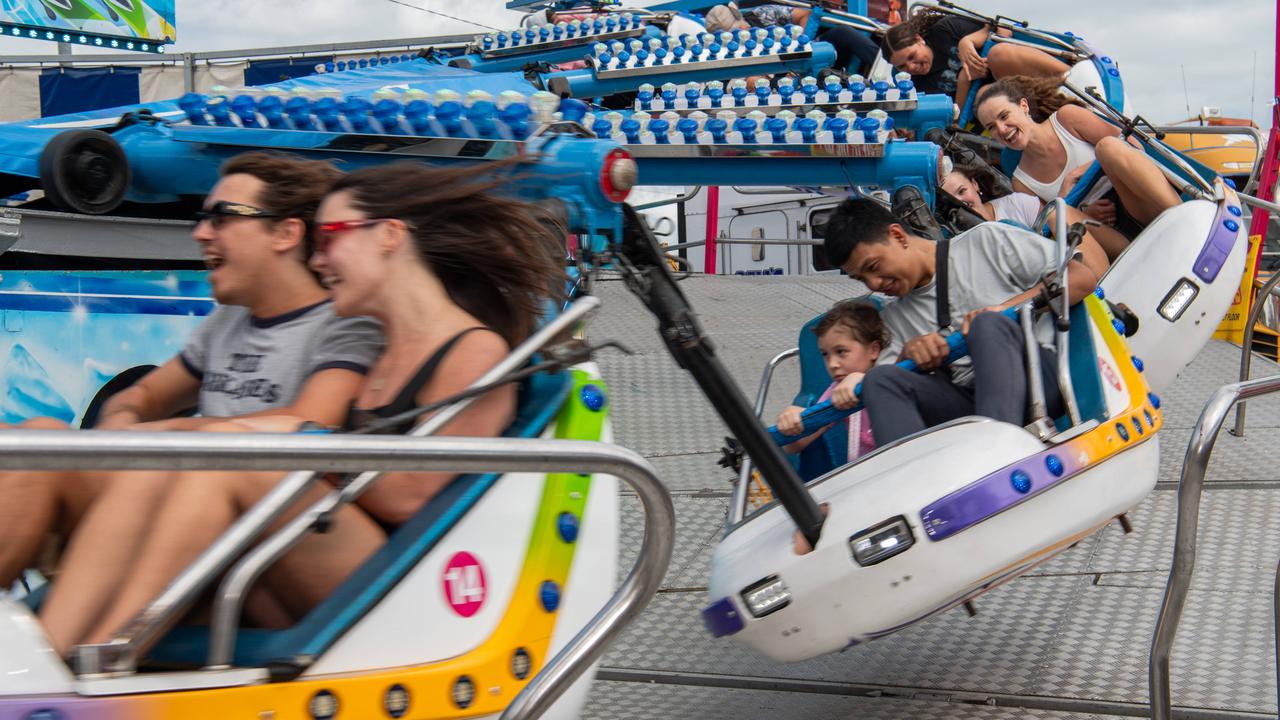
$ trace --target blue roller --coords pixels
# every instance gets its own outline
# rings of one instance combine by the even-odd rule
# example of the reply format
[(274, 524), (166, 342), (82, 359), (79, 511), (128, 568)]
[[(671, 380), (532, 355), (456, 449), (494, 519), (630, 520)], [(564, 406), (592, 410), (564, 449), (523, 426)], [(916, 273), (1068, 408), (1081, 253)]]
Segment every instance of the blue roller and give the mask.
[[(773, 59), (767, 62), (745, 65), (738, 69), (718, 63), (703, 63), (685, 62), (678, 65), (665, 65), (665, 71), (660, 76), (663, 81), (677, 83), (699, 82), (718, 79), (737, 74), (748, 74), (772, 75), (793, 72), (805, 75), (833, 65), (836, 57), (834, 47), (828, 43), (814, 42), (809, 46), (813, 49), (810, 55), (797, 60)], [(541, 76), (542, 85), (553, 92), (577, 98), (590, 98), (632, 91), (657, 76), (650, 74), (621, 75), (600, 80), (592, 68), (548, 73)]]
[[(530, 45), (525, 52), (499, 57), (485, 57), (481, 54), (470, 53), (448, 60), (450, 66), (469, 69), (481, 73), (494, 73), (518, 71), (531, 63), (544, 63), (555, 64), (581, 60), (590, 53), (590, 48), (597, 40), (589, 35), (585, 37), (574, 38), (581, 41), (569, 46), (553, 48), (540, 48), (536, 45)], [(641, 38), (656, 38), (662, 36), (661, 30), (653, 26), (645, 26)]]

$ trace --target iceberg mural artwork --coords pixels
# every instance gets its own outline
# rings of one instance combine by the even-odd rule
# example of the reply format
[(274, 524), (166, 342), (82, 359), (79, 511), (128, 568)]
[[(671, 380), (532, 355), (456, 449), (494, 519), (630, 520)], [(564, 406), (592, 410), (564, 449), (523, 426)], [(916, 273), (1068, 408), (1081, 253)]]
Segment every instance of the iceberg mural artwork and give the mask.
[(102, 272), (8, 271), (0, 277), (0, 422), (13, 423), (43, 415), (76, 424), (107, 383), (129, 370), (159, 365), (179, 352), (193, 328), (214, 308), (202, 271), (165, 271)]

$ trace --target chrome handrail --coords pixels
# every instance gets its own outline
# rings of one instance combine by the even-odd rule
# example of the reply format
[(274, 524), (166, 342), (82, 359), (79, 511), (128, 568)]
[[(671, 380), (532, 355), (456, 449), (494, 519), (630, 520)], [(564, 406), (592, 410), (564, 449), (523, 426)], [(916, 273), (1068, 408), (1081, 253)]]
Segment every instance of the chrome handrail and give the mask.
[[(1252, 348), (1254, 329), (1269, 297), (1274, 296), (1280, 296), (1277, 286), (1280, 285), (1280, 272), (1275, 272), (1259, 290), (1254, 295), (1253, 305), (1247, 318), (1242, 341), (1240, 368), (1238, 382), (1244, 382), (1248, 380), (1251, 372)], [(1247, 403), (1241, 401), (1236, 407), (1235, 421), (1231, 433), (1239, 437), (1243, 437), (1245, 433), (1245, 421), (1247, 409)]]
[[(1179, 175), (1169, 168), (1157, 162), (1157, 168), (1182, 192), (1207, 199), (1217, 199), (1217, 189), (1198, 174), (1179, 153), (1157, 141), (1141, 128), (1130, 125), (1131, 134), (1153, 151), (1188, 175), (1190, 180)], [(1061, 86), (1107, 119), (1128, 123), (1130, 119), (1107, 102), (1064, 80)]]
[(276, 471), (299, 466), (341, 472), (359, 472), (375, 466), (382, 471), (507, 472), (589, 472), (616, 476), (635, 488), (645, 513), (644, 536), (636, 562), (625, 581), (592, 620), (552, 658), (515, 698), (501, 717), (505, 720), (537, 719), (605, 651), (607, 643), (640, 613), (658, 589), (668, 567), (674, 543), (675, 516), (671, 499), (650, 462), (629, 449), (599, 442), (572, 440), (362, 435), (332, 436), (303, 434), (183, 433), (111, 431), (84, 433), (42, 430), (17, 430), (0, 433), (0, 469), (170, 469), (176, 465), (192, 470)]
[(1253, 167), (1244, 187), (1240, 189), (1241, 193), (1249, 192), (1258, 181), (1262, 165), (1261, 159), (1267, 136), (1259, 129), (1251, 126), (1233, 126), (1161, 125), (1154, 127), (1155, 131), (1162, 134), (1176, 133), (1214, 135), (1229, 135), (1246, 134), (1253, 137), (1257, 150)]
[[(1073, 427), (1082, 422), (1075, 396), (1070, 370), (1069, 337), (1068, 331), (1062, 330), (1062, 323), (1069, 321), (1069, 281), (1068, 270), (1074, 249), (1069, 242), (1066, 211), (1068, 206), (1063, 198), (1056, 198), (1042, 209), (1036, 219), (1035, 228), (1043, 227), (1050, 214), (1054, 215), (1054, 233), (1060, 265), (1058, 269), (1059, 283), (1062, 289), (1057, 308), (1050, 308), (1058, 317), (1059, 322), (1055, 324), (1055, 350), (1057, 354), (1056, 376), (1059, 389)], [(1032, 350), (1030, 346), (1026, 349), (1030, 356)]]
[(653, 201), (646, 203), (632, 206), (636, 210), (646, 210), (673, 204), (677, 204), (688, 201), (698, 195), (703, 186), (691, 186), (685, 193), (669, 198)]
[[(749, 483), (751, 475), (751, 459), (744, 452), (741, 469), (737, 482), (734, 486), (726, 526), (726, 532), (743, 519), (746, 512), (746, 504), (749, 497)], [(757, 392), (753, 409), (758, 418), (762, 415), (771, 383), (774, 370), (784, 361), (799, 354), (799, 348), (795, 347), (784, 351), (776, 355), (766, 364)]]
[[(1193, 429), (1184, 459), (1178, 493), (1178, 510), (1172, 564), (1153, 636), (1149, 660), (1149, 693), (1152, 720), (1172, 720), (1172, 711), (1169, 666), (1170, 653), (1187, 595), (1195, 565), (1199, 508), (1207, 465), (1219, 432), (1231, 407), (1242, 400), (1280, 391), (1280, 375), (1221, 386), (1206, 403)], [(1273, 604), (1280, 603), (1279, 595), (1273, 599)], [(1276, 604), (1275, 612), (1280, 614), (1280, 604)]]
[[(129, 671), (135, 670), (137, 657), (145, 652), (168, 626), (272, 524), (292, 506), (298, 503), (320, 477), (319, 473), (303, 470), (288, 473), (257, 503), (246, 512), (180, 574), (129, 624), (106, 643), (76, 647), (77, 666), (82, 672)], [(544, 345), (597, 309), (601, 303), (598, 298), (588, 296), (580, 299), (536, 332), (472, 385), (477, 386), (489, 383), (518, 368)], [(300, 518), (315, 519), (311, 512), (326, 502), (336, 507), (358, 496), (380, 473), (362, 471), (341, 490), (332, 492), (263, 544), (274, 550), (286, 541), (278, 539), (289, 530), (295, 531)], [(469, 404), (469, 400), (442, 409), (410, 432), (410, 436), (427, 436), (451, 420)], [(189, 470), (176, 461), (160, 469)], [(258, 549), (249, 556), (264, 557)], [(226, 579), (229, 583), (235, 575), (233, 571)], [(322, 465), (327, 472), (333, 469)]]

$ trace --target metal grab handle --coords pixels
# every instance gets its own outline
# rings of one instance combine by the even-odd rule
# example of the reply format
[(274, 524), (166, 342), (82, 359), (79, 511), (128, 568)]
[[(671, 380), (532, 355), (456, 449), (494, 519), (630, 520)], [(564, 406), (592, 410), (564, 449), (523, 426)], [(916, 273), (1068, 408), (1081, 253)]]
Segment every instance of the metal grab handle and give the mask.
[(1160, 163), (1156, 163), (1158, 168), (1181, 192), (1211, 200), (1215, 199), (1216, 189), (1197, 173), (1179, 153), (1166, 146), (1132, 123), (1128, 117), (1105, 101), (1079, 88), (1065, 79), (1060, 85), (1108, 120), (1126, 125), (1131, 132), (1142, 144), (1184, 172), (1191, 180), (1186, 179)]
[[(752, 465), (750, 456), (744, 453), (737, 483), (734, 487), (726, 524), (726, 530), (737, 524), (745, 515), (747, 502), (749, 495), (749, 484), (752, 472)], [(786, 350), (776, 355), (767, 363), (758, 388), (753, 410), (758, 419), (762, 416), (775, 369), (785, 360), (799, 355), (799, 347)]]
[[(1206, 468), (1220, 429), (1232, 406), (1243, 400), (1280, 391), (1280, 375), (1226, 385), (1218, 389), (1205, 405), (1192, 432), (1185, 456), (1178, 491), (1178, 510), (1172, 564), (1154, 632), (1149, 659), (1149, 693), (1152, 720), (1172, 720), (1172, 711), (1169, 666), (1170, 653), (1190, 585), (1195, 563), (1200, 502), (1203, 490)], [(1279, 595), (1273, 599), (1273, 603), (1280, 603)], [(1280, 604), (1276, 604), (1275, 612), (1280, 613)]]
[(360, 471), (374, 466), (382, 471), (535, 472), (590, 472), (617, 476), (636, 490), (645, 513), (644, 538), (634, 568), (606, 605), (539, 673), (516, 697), (502, 717), (509, 720), (538, 718), (604, 651), (607, 643), (640, 613), (657, 590), (669, 564), (674, 542), (675, 517), (672, 500), (649, 462), (629, 449), (598, 442), (570, 440), (346, 435), (339, 444), (333, 436), (299, 434), (183, 433), (109, 431), (88, 433), (42, 430), (17, 430), (0, 433), (0, 469), (166, 469), (177, 463), (192, 470), (277, 470), (302, 466), (342, 472)]
[[(1268, 299), (1274, 295), (1280, 295), (1276, 288), (1280, 283), (1280, 272), (1275, 272), (1259, 290), (1254, 297), (1254, 303), (1248, 316), (1242, 341), (1239, 382), (1248, 381), (1251, 370), (1252, 350), (1252, 343), (1255, 327)], [(1242, 438), (1245, 433), (1245, 422), (1247, 407), (1247, 403), (1241, 401), (1237, 406), (1232, 434)]]

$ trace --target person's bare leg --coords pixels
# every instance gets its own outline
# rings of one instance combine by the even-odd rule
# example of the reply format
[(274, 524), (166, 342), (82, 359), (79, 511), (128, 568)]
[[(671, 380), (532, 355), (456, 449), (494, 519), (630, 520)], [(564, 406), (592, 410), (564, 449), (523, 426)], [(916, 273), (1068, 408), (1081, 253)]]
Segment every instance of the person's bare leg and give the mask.
[(1047, 76), (1062, 76), (1070, 70), (1066, 64), (1043, 52), (1035, 49), (1006, 43), (996, 43), (989, 52), (987, 57), (988, 69), (991, 75), (997, 79), (1013, 75)]
[(1111, 181), (1125, 210), (1137, 221), (1144, 226), (1148, 224), (1163, 211), (1180, 203), (1179, 197), (1157, 165), (1141, 151), (1117, 137), (1106, 137), (1096, 144), (1095, 151), (1101, 169)]
[(57, 579), (39, 614), (55, 647), (68, 648), (87, 633), (98, 620), (118, 591), (141, 548), (166, 491), (175, 480), (172, 472), (118, 472), (108, 476), (97, 498), (73, 534), (64, 554)]
[[(1103, 276), (1109, 267), (1110, 262), (1128, 245), (1128, 240), (1111, 226), (1100, 225), (1086, 225), (1087, 230), (1079, 249), (1082, 254), (1085, 265), (1095, 272), (1099, 278)], [(1076, 208), (1067, 206), (1067, 221), (1068, 225), (1090, 220), (1087, 216)], [(1114, 254), (1108, 245), (1115, 246)], [(1052, 223), (1053, 212), (1050, 216)]]
[(1107, 225), (1090, 226), (1089, 232), (1105, 253), (1108, 262), (1113, 262), (1129, 245), (1131, 240), (1111, 226)]
[[(7, 589), (26, 568), (34, 563), (49, 533), (56, 530), (67, 533), (76, 525), (95, 497), (102, 480), (102, 474), (70, 471), (13, 471), (0, 474), (0, 589)], [(65, 423), (49, 418), (36, 418), (18, 426), (27, 429), (69, 429)]]
[[(278, 473), (184, 473), (175, 480), (155, 517), (153, 527), (116, 600), (82, 641), (90, 643), (106, 642), (136, 615), (244, 512), (269, 491), (281, 477)], [(274, 593), (282, 602), (299, 606), (324, 596), (386, 539), (379, 528), (356, 508), (346, 508), (337, 514), (331, 532), (307, 539), (283, 561), (281, 567), (300, 567), (299, 575), (290, 574), (289, 583)], [(321, 483), (274, 526), (279, 527), (333, 488)], [(56, 649), (66, 653), (78, 640), (73, 640), (70, 645)]]

